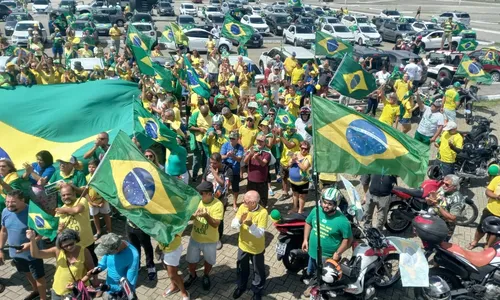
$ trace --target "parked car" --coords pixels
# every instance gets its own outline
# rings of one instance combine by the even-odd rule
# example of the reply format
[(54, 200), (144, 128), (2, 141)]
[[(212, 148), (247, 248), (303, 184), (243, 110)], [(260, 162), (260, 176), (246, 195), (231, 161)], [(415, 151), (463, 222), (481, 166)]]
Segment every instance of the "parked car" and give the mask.
[[(184, 31), (186, 35), (189, 39), (189, 50), (196, 50), (200, 52), (206, 52), (207, 50), (206, 44), (209, 36), (212, 36), (215, 41), (217, 39), (211, 33), (206, 30), (198, 28), (195, 28)], [(230, 52), (232, 48), (232, 42), (228, 39), (221, 37), (218, 41), (218, 49), (220, 53), (225, 52)], [(174, 43), (168, 43), (163, 45), (168, 49), (174, 50), (178, 47)]]
[(181, 3), (180, 10), (180, 14), (183, 15), (190, 15), (194, 17), (196, 17), (197, 11), (196, 13), (196, 9), (194, 5), (189, 3)]
[[(254, 72), (255, 76), (255, 82), (259, 82), (264, 79), (264, 75), (263, 73), (255, 63), (249, 58), (245, 56), (242, 56), (243, 61), (249, 68), (249, 72)], [(230, 66), (231, 65), (235, 65), (237, 63), (238, 59), (241, 56), (237, 55), (229, 55), (228, 57)]]
[[(423, 43), (422, 47), (426, 50), (436, 49), (440, 49), (441, 48), (442, 36), (444, 35), (444, 31), (440, 30), (435, 30), (437, 31), (423, 31), (418, 34), (423, 37), (422, 38), (422, 43)], [(453, 36), (452, 39), (452, 49), (456, 49), (462, 38), (460, 35), (458, 36)], [(448, 41), (443, 45), (448, 48)]]
[(46, 14), (50, 12), (52, 8), (52, 6), (49, 0), (34, 0), (32, 4), (32, 12), (35, 13), (42, 13)]
[(441, 27), (437, 24), (432, 22), (424, 21), (420, 21), (418, 22), (414, 22), (411, 26), (414, 31), (419, 32), (424, 31), (441, 30)]
[(379, 16), (381, 18), (390, 18), (397, 21), (398, 20), (400, 19), (401, 15), (398, 10), (388, 10), (386, 9), (381, 12)]
[(315, 18), (308, 16), (299, 16), (299, 18), (295, 21), (295, 25), (302, 25), (311, 27), (312, 30), (315, 30), (314, 22)]
[(86, 20), (76, 20), (72, 25), (72, 27), (75, 32), (75, 37), (82, 38), (83, 36), (83, 30), (88, 27), (92, 28), (94, 29), (93, 36), (94, 40), (97, 40), (98, 38), (98, 33), (96, 29), (97, 29), (94, 23)]
[(398, 20), (395, 20), (403, 23), (407, 23), (412, 24), (418, 21), (417, 20), (417, 19), (411, 16), (400, 16), (402, 17)]
[(221, 6), (221, 10), (223, 14), (227, 14), (231, 11), (239, 7), (235, 3), (227, 2), (223, 2)]
[(9, 8), (9, 9), (14, 12), (19, 11), (23, 8), (17, 3), (19, 2), (13, 1), (2, 1), (1, 3)]
[(400, 23), (392, 20), (384, 22), (383, 26), (380, 27), (379, 32), (383, 40), (387, 40), (390, 41), (395, 42), (399, 39), (409, 38), (417, 33), (411, 29), (411, 25), (406, 23)]
[(456, 52), (452, 52), (444, 50), (437, 50), (435, 51), (430, 51), (426, 56), (425, 60), (428, 70), (429, 76), (434, 76), (438, 81), (442, 81), (444, 78), (451, 80), (453, 77), (460, 63), (464, 53)]
[(163, 16), (175, 16), (175, 13), (174, 8), (172, 4), (167, 2), (160, 2), (158, 5), (157, 11), (158, 15)]
[(5, 21), (7, 18), (12, 12), (12, 10), (8, 7), (5, 5), (0, 3), (0, 20)]
[(269, 31), (275, 35), (279, 36), (283, 35), (283, 31), (284, 29), (289, 27), (290, 25), (290, 20), (288, 15), (286, 14), (268, 14), (265, 19), (270, 29), (271, 30)]
[(353, 56), (355, 59), (364, 58), (362, 59), (371, 58), (372, 62), (372, 68), (368, 71), (371, 73), (375, 73), (381, 70), (383, 66), (388, 67), (389, 65), (389, 55), (384, 51), (380, 49), (373, 47), (362, 46), (354, 45), (353, 48)]
[(317, 27), (318, 28), (322, 28), (323, 25), (328, 24), (342, 24), (338, 18), (334, 17), (318, 17), (314, 22), (314, 23)]
[(329, 34), (336, 38), (341, 39), (348, 41), (353, 42), (355, 41), (355, 37), (353, 33), (345, 25), (341, 24), (325, 24), (321, 27), (321, 31), (325, 33)]
[(109, 15), (107, 14), (94, 14), (93, 17), (93, 21), (95, 25), (97, 30), (97, 34), (100, 36), (109, 36), (109, 30), (112, 28), (113, 24)]
[(287, 58), (292, 56), (292, 52), (296, 54), (296, 59), (302, 64), (303, 64), (310, 60), (314, 60), (314, 53), (302, 47), (298, 47), (286, 45), (282, 47), (275, 47), (268, 51), (264, 51), (259, 58), (259, 67), (263, 73), (268, 63), (274, 60), (276, 55), (279, 55), (282, 62)]
[(209, 5), (211, 5), (219, 8), (220, 10), (221, 6), (221, 1), (219, 0), (209, 0)]
[(221, 13), (216, 13), (209, 15), (205, 20), (205, 24), (206, 26), (215, 27), (216, 25), (220, 28), (221, 28), (224, 22), (224, 15)]
[(249, 16), (250, 15), (246, 15), (242, 17), (241, 22), (243, 24), (244, 24), (248, 25), (252, 27), (261, 34), (268, 34), (271, 32), (270, 31), (269, 27), (265, 21), (262, 17), (257, 15), (253, 15)]
[(202, 0), (192, 0), (192, 3), (198, 3), (198, 4), (202, 3)]
[(355, 39), (359, 45), (380, 45), (382, 42), (382, 38), (378, 31), (375, 28), (371, 26), (359, 26), (354, 32)]
[(190, 29), (194, 27), (196, 27), (196, 23), (195, 18), (189, 15), (178, 15), (176, 19), (177, 24), (182, 28), (186, 28)]
[(263, 13), (263, 9), (261, 7), (257, 6), (248, 6), (244, 8), (249, 12), (246, 14), (253, 15), (262, 15)]
[(154, 27), (155, 23), (154, 20), (150, 14), (146, 12), (139, 12), (135, 11), (129, 21), (130, 23), (139, 22), (148, 22), (152, 24)]
[(381, 26), (382, 26), (384, 22), (394, 20), (391, 18), (385, 18), (379, 17), (375, 17), (373, 18), (372, 19), (372, 24), (377, 28), (375, 29), (379, 30)]
[(372, 26), (372, 23), (370, 23), (367, 16), (363, 15), (346, 15), (342, 17), (341, 22), (345, 25), (350, 28), (353, 26), (359, 26), (363, 25)]
[(292, 16), (295, 15), (302, 15), (304, 12), (304, 10), (302, 6), (287, 6), (286, 10), (288, 14)]
[[(494, 48), (485, 48), (477, 50), (476, 50), (470, 53), (469, 56), (472, 57), (478, 58), (478, 60), (482, 62), (483, 69), (490, 74), (491, 74), (492, 78), (493, 81), (498, 82), (500, 81), (500, 61), (499, 59), (500, 55), (500, 51)], [(496, 62), (487, 63), (482, 59), (487, 55), (492, 55), (489, 53), (496, 53)]]
[(74, 0), (62, 0), (59, 4), (59, 9), (67, 9), (72, 12), (76, 12), (76, 1)]
[(254, 33), (250, 39), (251, 40), (248, 40), (246, 44), (247, 48), (260, 48), (263, 46), (264, 42), (264, 38), (260, 33), (256, 32), (254, 32)]
[(11, 44), (18, 47), (27, 47), (28, 41), (28, 28), (34, 28), (34, 25), (37, 24), (39, 29), (41, 32), (41, 41), (45, 44), (47, 40), (47, 33), (44, 26), (42, 22), (35, 20), (31, 20), (27, 21), (18, 21), (15, 27), (11, 39)]
[(437, 19), (438, 24), (440, 24), (446, 21), (451, 17), (453, 22), (460, 22), (466, 25), (470, 25), (470, 16), (467, 12), (453, 11), (447, 11), (442, 13), (437, 17), (434, 18)]
[(20, 21), (24, 21), (33, 20), (33, 18), (30, 14), (22, 12), (14, 12), (9, 15), (8, 16), (6, 20), (4, 25), (5, 33), (6, 36), (10, 36), (13, 34), (16, 24)]
[(214, 6), (199, 6), (197, 10), (197, 17), (203, 20), (208, 16), (213, 14), (217, 14), (220, 13), (220, 9)]
[(147, 36), (148, 36), (154, 40), (157, 41), (157, 28), (150, 23), (148, 22), (139, 22), (135, 23), (131, 23), (137, 30)]
[[(410, 59), (414, 59), (416, 62), (422, 60), (422, 57), (410, 51), (404, 50), (387, 50), (384, 52), (388, 55), (390, 67), (387, 71), (390, 72), (392, 71), (394, 67), (398, 67), (400, 71), (404, 71), (404, 66), (408, 64)], [(427, 66), (423, 64), (421, 81), (424, 82), (427, 80), (427, 71), (428, 73)]]
[[(123, 27), (126, 22), (126, 19), (122, 12), (122, 10), (115, 7), (110, 7), (112, 8), (95, 8), (94, 11), (95, 14), (106, 14), (108, 15), (110, 19), (112, 24), (116, 24), (120, 27)], [(142, 13), (137, 13), (133, 15), (131, 22), (138, 22), (135, 20), (141, 16), (135, 16)]]
[(283, 40), (284, 44), (291, 43), (296, 47), (301, 46), (306, 48), (310, 48), (313, 43), (314, 45), (315, 39), (315, 33), (310, 26), (302, 25), (291, 25), (283, 31)]

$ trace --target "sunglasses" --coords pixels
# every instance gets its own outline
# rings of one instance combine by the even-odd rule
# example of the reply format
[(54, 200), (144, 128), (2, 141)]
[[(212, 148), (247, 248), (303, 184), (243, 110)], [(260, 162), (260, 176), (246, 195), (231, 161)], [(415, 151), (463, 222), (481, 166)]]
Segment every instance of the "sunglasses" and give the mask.
[(301, 147), (301, 150), (309, 150), (309, 148), (303, 147)]
[(154, 156), (152, 155), (147, 155), (144, 157), (149, 158), (154, 158)]
[(453, 185), (449, 183), (444, 183), (443, 185), (449, 187)]
[(230, 140), (236, 140), (236, 138), (230, 138)]
[(74, 242), (64, 245), (61, 245), (61, 248), (65, 249), (75, 246), (76, 243)]

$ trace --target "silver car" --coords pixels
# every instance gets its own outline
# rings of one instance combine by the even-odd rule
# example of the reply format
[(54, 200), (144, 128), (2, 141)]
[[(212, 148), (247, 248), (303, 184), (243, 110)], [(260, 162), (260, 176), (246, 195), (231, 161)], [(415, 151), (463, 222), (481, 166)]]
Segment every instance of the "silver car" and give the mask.
[(470, 16), (467, 12), (453, 11), (449, 11), (447, 12), (443, 12), (443, 13), (439, 15), (437, 19), (439, 24), (440, 24), (446, 21), (451, 17), (453, 22), (458, 22), (462, 23), (466, 25), (470, 25)]

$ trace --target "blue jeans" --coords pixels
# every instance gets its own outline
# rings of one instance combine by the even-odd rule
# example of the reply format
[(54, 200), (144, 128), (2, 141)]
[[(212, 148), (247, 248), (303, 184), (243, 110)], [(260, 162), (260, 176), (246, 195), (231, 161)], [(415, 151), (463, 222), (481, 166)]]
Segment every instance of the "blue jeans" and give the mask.
[(369, 114), (371, 110), (372, 115), (375, 117), (378, 104), (378, 99), (368, 98), (367, 108), (366, 109), (365, 114)]
[(445, 176), (450, 174), (454, 174), (454, 163), (447, 163), (439, 161), (442, 173), (442, 176), (445, 177)]
[(196, 148), (193, 152), (192, 177), (194, 181), (198, 176), (198, 173), (200, 169), (201, 168), (203, 172), (204, 172), (207, 165), (207, 157), (204, 150), (201, 142), (196, 142)]
[(310, 275), (314, 275), (316, 271), (317, 267), (317, 265), (316, 260), (311, 257), (309, 257), (309, 260), (307, 268), (307, 274)]

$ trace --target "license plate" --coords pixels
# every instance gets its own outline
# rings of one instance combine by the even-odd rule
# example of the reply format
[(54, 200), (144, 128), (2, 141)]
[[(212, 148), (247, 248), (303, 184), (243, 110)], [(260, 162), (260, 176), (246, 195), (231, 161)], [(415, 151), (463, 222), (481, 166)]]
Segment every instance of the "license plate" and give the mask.
[(281, 255), (281, 256), (285, 254), (286, 250), (287, 244), (281, 243), (278, 242), (276, 246), (276, 251), (277, 255)]
[(464, 111), (464, 115), (467, 114), (471, 114), (471, 110), (469, 110), (465, 109)]
[(253, 44), (259, 44), (259, 41), (253, 41)]

